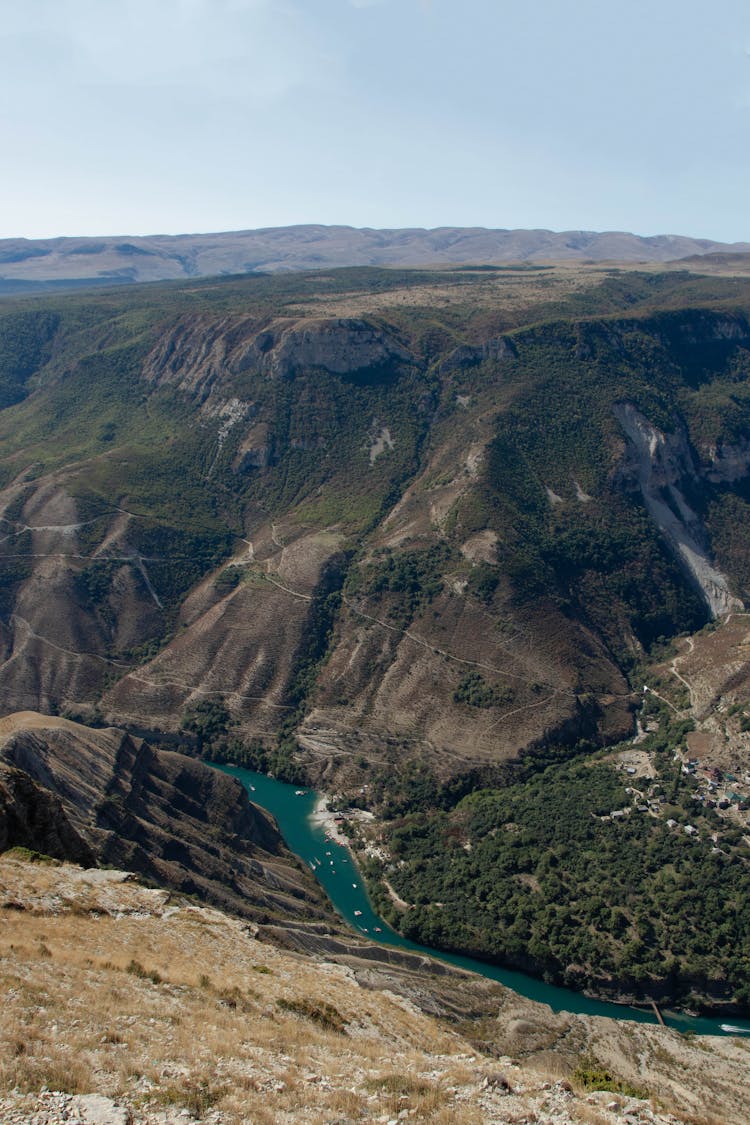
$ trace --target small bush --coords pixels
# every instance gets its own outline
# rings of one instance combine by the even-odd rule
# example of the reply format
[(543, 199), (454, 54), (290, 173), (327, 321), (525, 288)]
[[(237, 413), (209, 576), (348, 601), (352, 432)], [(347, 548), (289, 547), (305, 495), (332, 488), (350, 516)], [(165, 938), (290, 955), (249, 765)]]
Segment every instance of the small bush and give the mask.
[(587, 1092), (602, 1091), (609, 1091), (633, 1098), (646, 1099), (649, 1095), (644, 1091), (616, 1077), (594, 1059), (588, 1058), (581, 1061), (575, 1070), (572, 1077), (574, 1082)]
[(156, 970), (146, 970), (140, 962), (132, 958), (125, 970), (132, 975), (144, 980), (148, 980), (155, 984), (159, 984), (163, 982), (161, 975)]
[(10, 849), (4, 853), (5, 857), (17, 859), (32, 863), (45, 864), (56, 866), (60, 865), (61, 862), (43, 853), (21, 846), (17, 846)]
[(288, 1000), (280, 997), (277, 1001), (277, 1006), (282, 1010), (308, 1019), (326, 1029), (334, 1031), (340, 1034), (346, 1034), (345, 1022), (342, 1016), (334, 1006), (324, 1001), (316, 1003), (306, 999), (296, 1000)]

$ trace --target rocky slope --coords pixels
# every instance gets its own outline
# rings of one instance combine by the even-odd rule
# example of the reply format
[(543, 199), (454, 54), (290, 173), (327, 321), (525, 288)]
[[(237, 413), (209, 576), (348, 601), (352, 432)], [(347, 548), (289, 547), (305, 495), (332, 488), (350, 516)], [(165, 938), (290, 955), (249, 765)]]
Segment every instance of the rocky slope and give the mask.
[(361, 778), (362, 762), (384, 768), (418, 757), (443, 778), (497, 763), (534, 747), (622, 737), (632, 726), (628, 670), (650, 644), (740, 605), (750, 592), (747, 508), (750, 339), (743, 282), (621, 272), (591, 272), (406, 274), (372, 271), (210, 284), (47, 302), (12, 302), (0, 310), (0, 513), (0, 688), (8, 709), (60, 713), (183, 741), (185, 726), (211, 725), (209, 743), (320, 778), (331, 768)]
[[(727, 791), (740, 793), (745, 800), (750, 799), (750, 717), (747, 704), (750, 688), (750, 616), (746, 613), (733, 613), (715, 627), (676, 641), (674, 655), (655, 666), (653, 678), (660, 697), (694, 723), (695, 727), (685, 738), (685, 758), (694, 757), (703, 771), (717, 770), (728, 777), (713, 796), (719, 799)], [(745, 824), (734, 806), (726, 812), (733, 823)]]
[[(647, 509), (673, 552), (679, 559), (707, 604), (712, 617), (720, 617), (744, 608), (741, 600), (731, 594), (727, 578), (712, 565), (705, 547), (705, 530), (697, 514), (690, 506), (679, 486), (684, 479), (697, 482), (698, 478), (684, 430), (668, 437), (642, 417), (630, 402), (616, 405), (615, 413), (632, 446), (638, 483)], [(742, 479), (747, 473), (750, 459), (741, 456), (736, 467), (737, 477)]]
[(278, 271), (361, 265), (417, 266), (421, 265), (552, 260), (667, 261), (691, 256), (750, 251), (750, 243), (727, 244), (682, 236), (641, 237), (624, 232), (555, 232), (543, 230), (490, 230), (478, 228), (379, 230), (310, 225), (248, 231), (172, 236), (81, 238), (61, 238), (42, 240), (0, 239), (0, 282), (7, 289), (27, 283), (133, 282), (262, 271)]
[[(82, 1125), (151, 1125), (198, 1121), (218, 1125), (378, 1121), (425, 1121), (436, 1125), (541, 1122), (568, 1125), (612, 1125), (623, 1120), (644, 1125), (738, 1125), (746, 1119), (746, 1051), (742, 1042), (729, 1039), (687, 1039), (658, 1027), (554, 1014), (487, 982), (443, 967), (437, 975), (426, 962), (400, 964), (361, 944), (360, 956), (336, 963), (285, 952), (253, 937), (246, 923), (140, 885), (118, 871), (86, 871), (67, 865), (30, 864), (8, 853), (0, 858), (0, 975), (5, 1003), (0, 1032), (0, 1116), (9, 1123), (78, 1121)], [(606, 1089), (591, 1092), (594, 1071)]]
[(270, 819), (247, 801), (244, 790), (235, 780), (182, 755), (159, 750), (117, 729), (92, 730), (66, 720), (23, 712), (0, 719), (0, 849), (24, 846), (59, 858), (109, 865), (126, 865), (161, 886), (194, 894), (244, 915), (265, 920), (280, 917), (319, 921), (331, 917), (313, 880), (292, 861)]

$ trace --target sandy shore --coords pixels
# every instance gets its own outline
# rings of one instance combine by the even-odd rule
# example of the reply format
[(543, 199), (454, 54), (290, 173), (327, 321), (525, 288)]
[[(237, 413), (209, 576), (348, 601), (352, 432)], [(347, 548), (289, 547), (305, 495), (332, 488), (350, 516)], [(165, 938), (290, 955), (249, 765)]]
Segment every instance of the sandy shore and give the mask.
[(322, 828), (334, 841), (343, 846), (349, 847), (349, 841), (336, 823), (335, 819), (339, 814), (328, 809), (328, 798), (322, 794), (316, 803), (313, 811), (310, 815), (310, 821), (314, 826)]

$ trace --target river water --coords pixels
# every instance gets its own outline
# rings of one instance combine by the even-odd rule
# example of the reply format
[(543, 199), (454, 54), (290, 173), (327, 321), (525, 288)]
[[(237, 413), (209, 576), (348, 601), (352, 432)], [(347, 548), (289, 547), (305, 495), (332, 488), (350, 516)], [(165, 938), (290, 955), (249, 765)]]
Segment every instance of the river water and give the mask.
[[(232, 766), (216, 766), (221, 770), (238, 778), (247, 790), (251, 800), (273, 816), (289, 849), (311, 868), (335, 908), (345, 921), (369, 940), (430, 956), (498, 982), (529, 999), (548, 1005), (554, 1010), (650, 1023), (657, 1023), (651, 1012), (609, 1002), (592, 999), (571, 990), (554, 986), (525, 974), (463, 956), (424, 947), (401, 936), (375, 914), (353, 856), (349, 849), (329, 839), (322, 827), (313, 823), (311, 817), (320, 794), (313, 790), (303, 790), (249, 770)], [(663, 1012), (665, 1023), (678, 1030), (711, 1035), (750, 1035), (750, 1026), (746, 1021), (729, 1018), (726, 1022), (712, 1019), (691, 1017), (678, 1012)]]

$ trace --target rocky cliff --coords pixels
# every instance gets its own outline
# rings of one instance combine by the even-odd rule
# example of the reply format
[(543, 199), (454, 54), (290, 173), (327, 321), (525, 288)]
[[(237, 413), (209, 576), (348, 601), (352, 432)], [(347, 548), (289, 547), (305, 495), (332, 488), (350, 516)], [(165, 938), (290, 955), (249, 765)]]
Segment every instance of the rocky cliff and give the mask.
[[(707, 532), (697, 513), (690, 505), (681, 487), (683, 480), (694, 488), (700, 480), (690, 452), (685, 431), (681, 429), (668, 436), (650, 423), (629, 402), (615, 406), (615, 412), (632, 446), (633, 459), (632, 470), (637, 480), (646, 508), (671, 549), (676, 555), (703, 597), (713, 617), (719, 617), (744, 608), (742, 601), (730, 593), (728, 577), (711, 564), (707, 548)], [(748, 460), (740, 454), (714, 458), (713, 480), (730, 479), (736, 474), (739, 479), (747, 474)]]
[(269, 817), (249, 803), (239, 782), (180, 754), (157, 750), (117, 729), (92, 730), (71, 722), (31, 713), (18, 713), (0, 720), (0, 850), (22, 845), (61, 859), (128, 867), (159, 885), (199, 896), (242, 915), (267, 919), (282, 917), (324, 919), (328, 915), (316, 884), (292, 861)]

